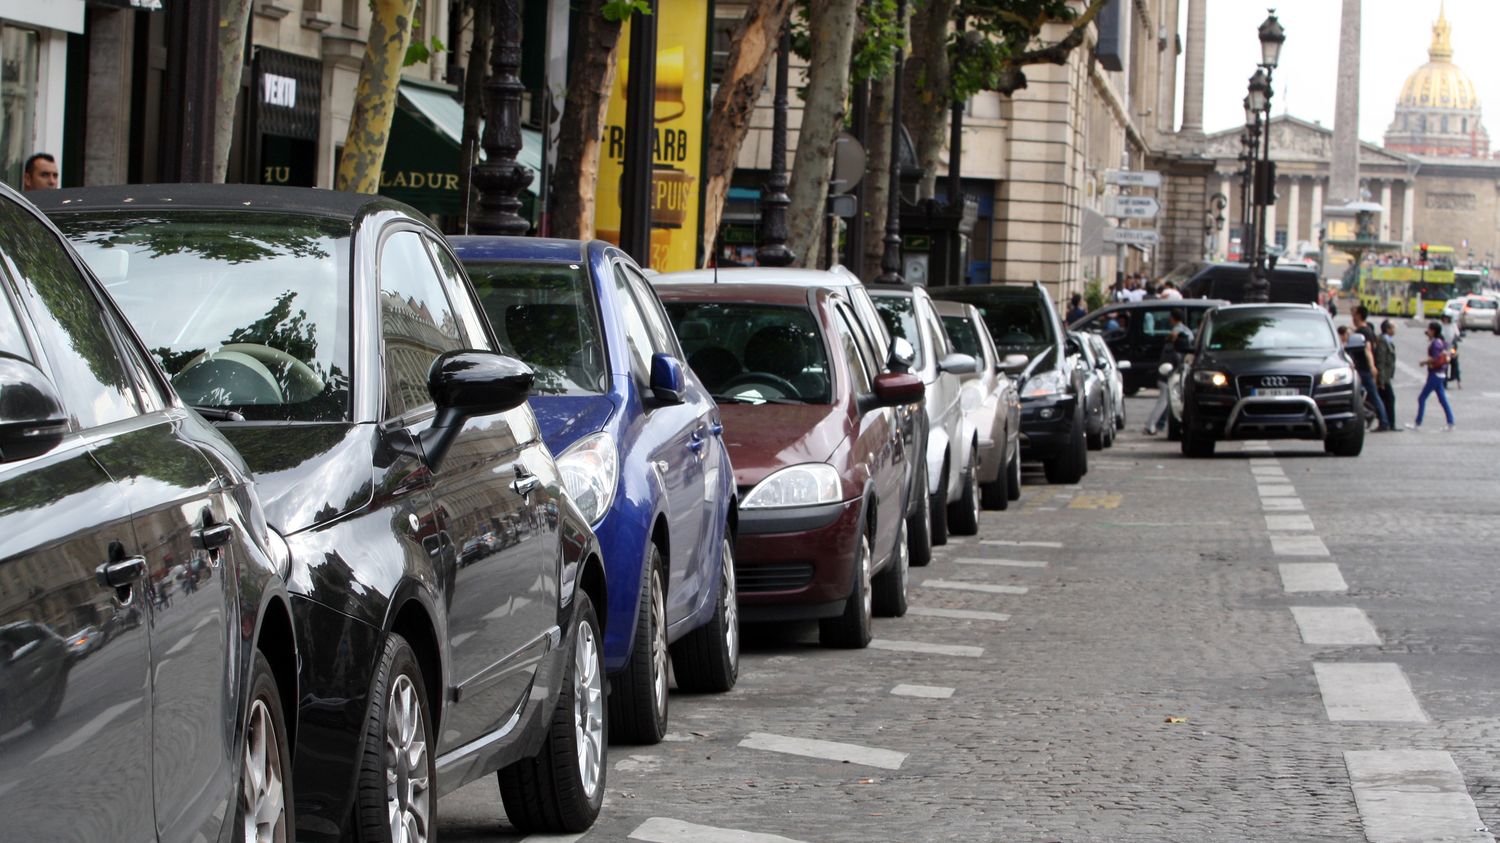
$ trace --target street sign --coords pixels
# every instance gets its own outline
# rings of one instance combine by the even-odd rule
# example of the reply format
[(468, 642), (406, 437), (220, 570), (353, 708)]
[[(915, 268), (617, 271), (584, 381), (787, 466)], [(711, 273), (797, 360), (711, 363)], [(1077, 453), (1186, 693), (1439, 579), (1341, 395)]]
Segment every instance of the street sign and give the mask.
[(1111, 227), (1103, 229), (1103, 238), (1105, 242), (1125, 245), (1154, 246), (1159, 243), (1159, 232), (1153, 229), (1134, 229)]
[(1160, 204), (1154, 197), (1144, 196), (1131, 196), (1114, 195), (1105, 197), (1105, 215), (1111, 217), (1135, 219), (1155, 219), (1160, 209)]
[(1110, 184), (1131, 187), (1158, 188), (1161, 186), (1161, 174), (1157, 171), (1143, 170), (1139, 171), (1127, 170), (1105, 170), (1105, 184)]

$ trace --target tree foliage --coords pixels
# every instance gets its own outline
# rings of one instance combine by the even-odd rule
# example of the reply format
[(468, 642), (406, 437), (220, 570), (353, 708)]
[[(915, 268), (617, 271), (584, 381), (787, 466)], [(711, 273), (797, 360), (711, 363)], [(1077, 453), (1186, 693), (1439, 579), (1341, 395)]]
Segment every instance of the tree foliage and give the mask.
[[(1087, 28), (1108, 0), (1092, 0), (1081, 13), (1067, 0), (961, 0), (955, 10), (955, 15), (980, 37), (954, 35), (949, 39), (948, 50), (951, 67), (951, 94), (955, 100), (962, 101), (981, 91), (995, 91), (1007, 96), (1028, 86), (1023, 68), (1028, 65), (1065, 63), (1071, 50), (1083, 43)], [(1071, 29), (1061, 40), (1051, 44), (1036, 43), (1048, 23), (1070, 24)]]

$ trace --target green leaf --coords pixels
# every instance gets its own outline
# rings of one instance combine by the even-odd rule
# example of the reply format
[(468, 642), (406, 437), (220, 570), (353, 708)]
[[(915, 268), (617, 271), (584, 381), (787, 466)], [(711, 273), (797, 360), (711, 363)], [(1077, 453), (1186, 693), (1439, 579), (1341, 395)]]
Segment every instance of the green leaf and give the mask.
[(601, 13), (605, 20), (617, 23), (622, 23), (630, 18), (634, 13), (653, 14), (648, 1), (644, 0), (608, 0), (602, 5)]

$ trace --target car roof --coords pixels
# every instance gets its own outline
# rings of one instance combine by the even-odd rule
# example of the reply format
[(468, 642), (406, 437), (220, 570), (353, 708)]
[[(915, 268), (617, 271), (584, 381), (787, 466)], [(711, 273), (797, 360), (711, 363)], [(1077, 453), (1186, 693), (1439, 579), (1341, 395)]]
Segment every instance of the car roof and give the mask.
[(768, 285), (846, 287), (861, 284), (860, 279), (851, 271), (841, 265), (836, 265), (828, 270), (786, 267), (749, 267), (713, 268), (681, 271), (656, 275), (650, 280), (654, 284), (751, 284)]
[(342, 219), (353, 220), (377, 210), (399, 211), (426, 221), (426, 216), (405, 204), (383, 196), (313, 188), (249, 185), (187, 183), (179, 184), (120, 185), (35, 191), (26, 196), (45, 212), (144, 210), (155, 211), (190, 209), (194, 210), (275, 211)]
[(1223, 307), (1229, 304), (1226, 300), (1202, 298), (1167, 299), (1156, 298), (1137, 301), (1108, 303), (1090, 314), (1116, 310), (1129, 310), (1149, 308), (1200, 308)]
[(447, 238), (459, 258), (465, 260), (505, 260), (559, 263), (577, 263), (586, 259), (589, 242), (575, 239), (543, 238), (515, 236), (492, 236), (456, 235)]
[(976, 299), (1004, 297), (1015, 298), (1035, 298), (1042, 292), (1037, 284), (1015, 283), (988, 284), (936, 287), (929, 291), (934, 298), (948, 298), (952, 300), (966, 301)]
[(742, 303), (807, 306), (809, 291), (806, 287), (782, 284), (713, 283), (686, 283), (678, 282), (654, 288), (662, 302), (697, 302)]
[(1239, 303), (1222, 306), (1217, 309), (1217, 313), (1231, 313), (1256, 310), (1273, 310), (1293, 312), (1300, 312), (1311, 311), (1321, 313), (1326, 316), (1326, 312), (1322, 307), (1315, 304), (1298, 303), (1257, 302), (1255, 303)]
[(970, 309), (973, 305), (966, 302), (962, 302), (950, 300), (934, 300), (934, 309), (939, 316), (947, 316), (951, 317), (962, 316), (966, 318), (970, 318)]

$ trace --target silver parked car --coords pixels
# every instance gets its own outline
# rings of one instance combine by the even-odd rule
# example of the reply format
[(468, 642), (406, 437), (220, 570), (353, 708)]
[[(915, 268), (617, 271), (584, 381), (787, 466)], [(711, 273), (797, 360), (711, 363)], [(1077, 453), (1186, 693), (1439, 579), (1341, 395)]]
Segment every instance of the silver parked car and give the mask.
[(984, 509), (1003, 510), (1020, 497), (1021, 485), (1019, 394), (1014, 382), (1004, 371), (1007, 361), (1001, 358), (987, 327), (975, 306), (953, 301), (935, 301), (934, 306), (955, 349), (976, 359), (977, 367), (975, 373), (963, 377), (960, 401), (967, 425), (977, 435), (981, 504)]
[(1459, 323), (1461, 330), (1481, 329), (1500, 334), (1500, 301), (1488, 296), (1480, 295), (1466, 296), (1463, 302)]
[(1092, 352), (1096, 367), (1104, 377), (1108, 386), (1114, 410), (1114, 425), (1116, 430), (1124, 430), (1126, 425), (1124, 374), (1131, 366), (1130, 361), (1116, 359), (1103, 338), (1097, 333), (1081, 333)]

